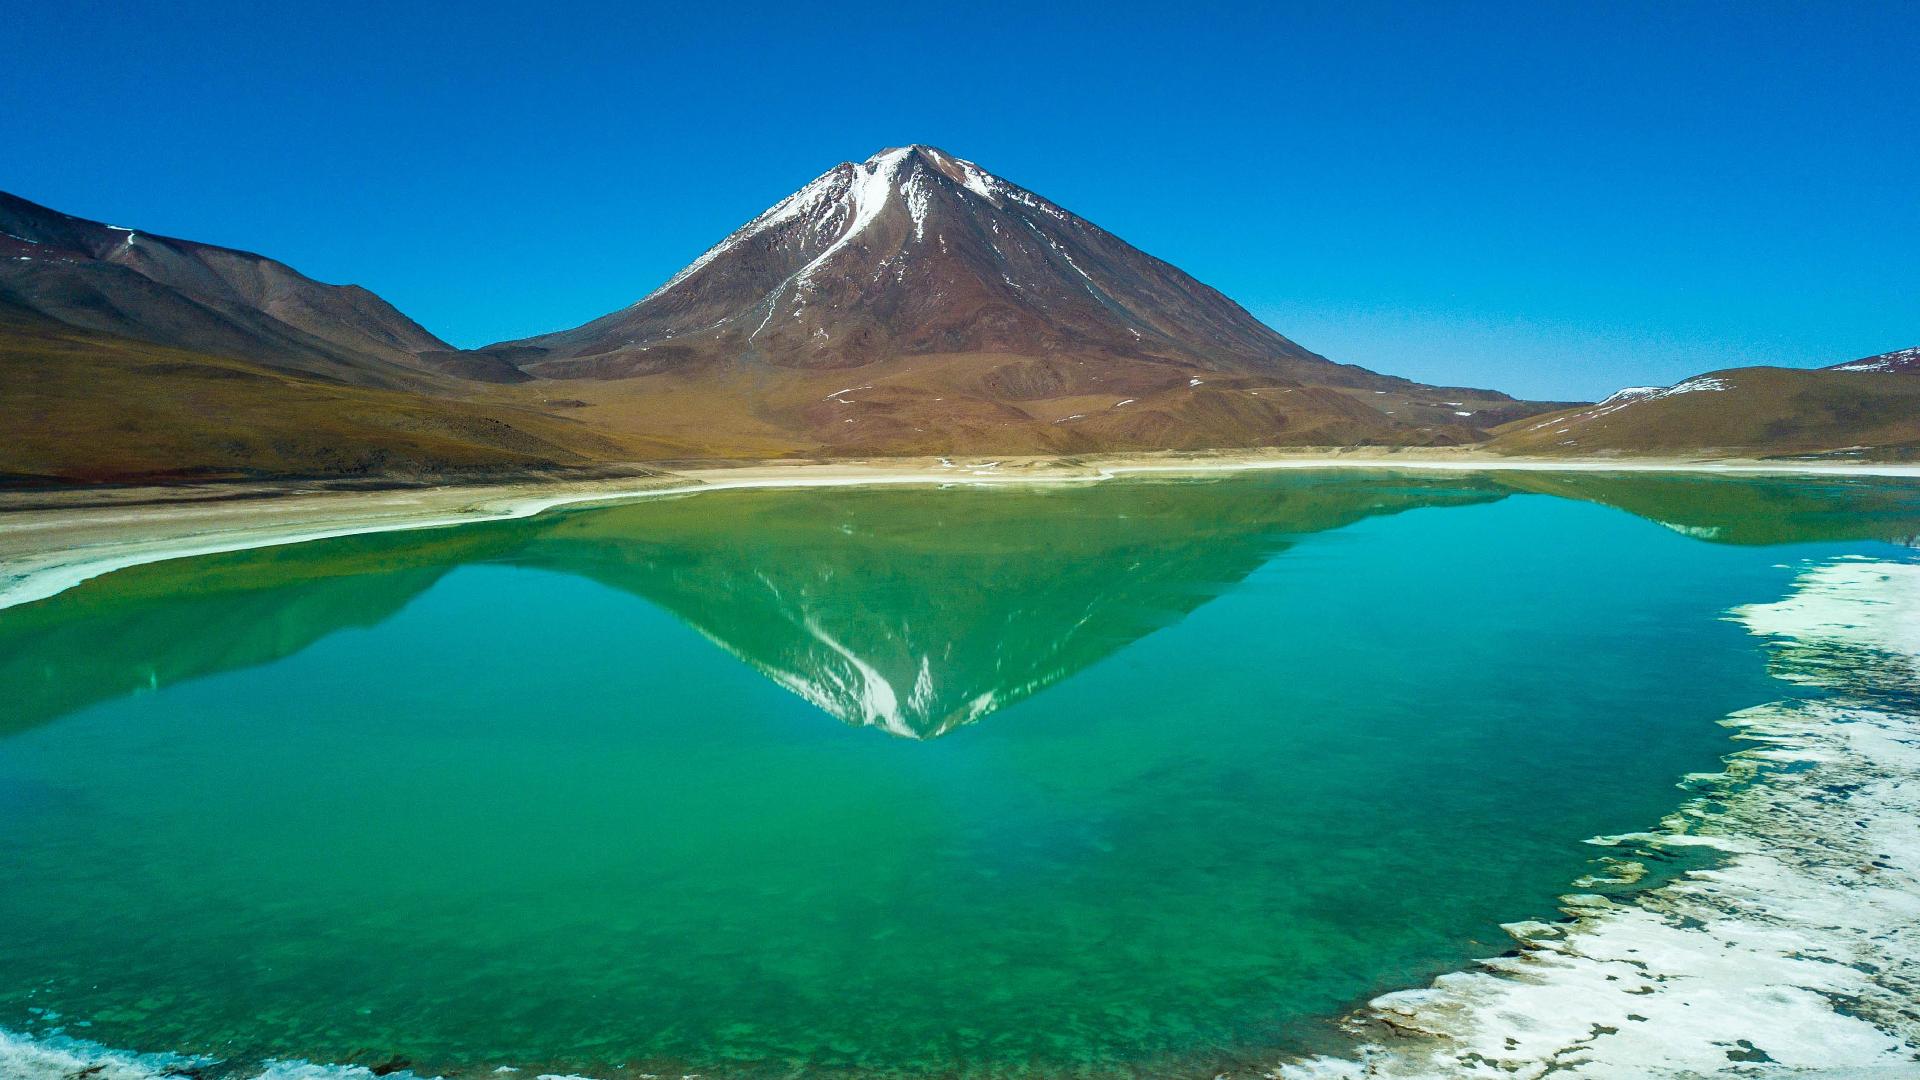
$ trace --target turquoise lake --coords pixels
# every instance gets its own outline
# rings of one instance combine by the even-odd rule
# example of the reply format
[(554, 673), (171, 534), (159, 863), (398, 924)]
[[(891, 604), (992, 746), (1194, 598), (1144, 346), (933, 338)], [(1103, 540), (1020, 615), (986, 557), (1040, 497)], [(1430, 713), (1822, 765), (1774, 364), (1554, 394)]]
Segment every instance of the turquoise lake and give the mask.
[(1511, 947), (1499, 923), (1557, 916), (1554, 899), (1598, 867), (1590, 836), (1644, 829), (1681, 802), (1677, 782), (1733, 750), (1722, 716), (1796, 691), (1768, 677), (1762, 644), (1722, 616), (1735, 605), (1779, 599), (1803, 561), (1851, 553), (1906, 559), (1920, 526), (1920, 486), (1890, 482), (1552, 474), (1464, 478), (1338, 471), (1071, 486), (723, 492), (548, 514), (521, 521), (342, 539), (134, 567), (0, 616), (0, 1029), (217, 1058), (207, 1078), (277, 1060), (364, 1064), (448, 1076), (554, 1072), (593, 1076), (1203, 1077), (1338, 1043), (1331, 1020), (1367, 999)]

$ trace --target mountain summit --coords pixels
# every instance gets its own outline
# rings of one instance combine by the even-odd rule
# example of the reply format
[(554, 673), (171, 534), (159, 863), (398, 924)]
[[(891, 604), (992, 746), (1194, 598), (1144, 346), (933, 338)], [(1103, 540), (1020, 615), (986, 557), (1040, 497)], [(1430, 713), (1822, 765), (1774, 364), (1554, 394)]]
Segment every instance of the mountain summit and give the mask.
[(522, 342), (548, 350), (536, 369), (549, 377), (587, 368), (600, 375), (656, 371), (689, 353), (766, 358), (790, 366), (843, 367), (898, 353), (1100, 351), (1119, 356), (1154, 356), (1269, 373), (1276, 367), (1335, 368), (1262, 324), (1225, 296), (1032, 192), (936, 148), (918, 145), (884, 150), (860, 163), (839, 164), (740, 228), (633, 306), (569, 331)]
[[(1223, 294), (1043, 197), (935, 147), (913, 144), (837, 165), (748, 222), (632, 306), (569, 330), (491, 347), (538, 378), (616, 380), (655, 376), (727, 383), (727, 393), (748, 393), (756, 419), (841, 452), (1050, 450), (1374, 442), (1467, 442), (1496, 423), (1543, 410), (1488, 391), (1433, 388), (1327, 360), (1272, 330)], [(862, 393), (834, 404), (809, 375), (841, 384), (851, 368), (873, 377), (847, 387)]]

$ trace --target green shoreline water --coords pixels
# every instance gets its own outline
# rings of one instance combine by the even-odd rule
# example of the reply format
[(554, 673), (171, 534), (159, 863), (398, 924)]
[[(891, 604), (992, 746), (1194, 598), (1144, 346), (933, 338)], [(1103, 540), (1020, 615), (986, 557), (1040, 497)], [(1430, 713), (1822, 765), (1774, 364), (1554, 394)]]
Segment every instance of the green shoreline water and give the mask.
[(427, 533), (360, 537), (134, 568), (0, 618), (0, 857), (21, 871), (0, 892), (0, 1026), (237, 1060), (410, 1061), (423, 1071), (484, 1073), (501, 1064), (607, 1076), (678, 1071), (907, 1075), (1181, 1075), (1302, 1047), (1343, 1007), (1504, 947), (1496, 923), (1543, 915), (1590, 862), (1585, 836), (1640, 828), (1679, 801), (1672, 783), (1729, 749), (1719, 716), (1779, 693), (1751, 640), (1718, 617), (1731, 605), (1778, 596), (1793, 561), (1920, 533), (1910, 485), (1862, 482), (1529, 476), (1514, 481), (1357, 477), (1349, 473), (1017, 491), (857, 491), (717, 494)]

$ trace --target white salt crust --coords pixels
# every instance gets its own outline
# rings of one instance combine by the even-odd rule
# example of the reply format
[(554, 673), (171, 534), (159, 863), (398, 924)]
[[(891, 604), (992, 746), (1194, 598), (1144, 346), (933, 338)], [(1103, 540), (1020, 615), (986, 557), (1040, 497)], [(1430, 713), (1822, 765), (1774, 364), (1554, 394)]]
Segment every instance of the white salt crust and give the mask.
[(1724, 853), (1724, 860), (1618, 903), (1590, 894), (1563, 898), (1571, 922), (1510, 925), (1519, 952), (1437, 980), (1428, 988), (1387, 994), (1345, 1020), (1360, 1046), (1354, 1054), (1285, 1063), (1266, 1074), (1274, 1079), (1487, 1077), (1648, 1078), (1806, 1076), (1876, 1078), (1920, 1078), (1920, 716), (1920, 565), (1846, 559), (1810, 568), (1784, 601), (1736, 609), (1731, 617), (1775, 643), (1774, 674), (1827, 694), (1746, 709), (1725, 720), (1750, 747), (1729, 758), (1726, 773), (1691, 778), (1699, 794), (1652, 833), (1595, 840), (1602, 845), (1656, 850), (1705, 845)]

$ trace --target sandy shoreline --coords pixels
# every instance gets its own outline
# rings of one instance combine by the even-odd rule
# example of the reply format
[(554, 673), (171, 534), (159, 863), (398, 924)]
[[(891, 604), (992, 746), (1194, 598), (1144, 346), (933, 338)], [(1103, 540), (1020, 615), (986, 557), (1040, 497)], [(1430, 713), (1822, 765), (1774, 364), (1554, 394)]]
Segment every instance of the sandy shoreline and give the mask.
[(1088, 483), (1128, 476), (1171, 476), (1271, 470), (1362, 469), (1450, 472), (1527, 471), (1920, 477), (1920, 464), (1661, 460), (1555, 460), (1500, 457), (1467, 450), (1389, 451), (1352, 451), (1127, 455), (1092, 458), (902, 459), (814, 463), (771, 463), (699, 466), (630, 477), (362, 490), (329, 490), (295, 482), (88, 491), (0, 493), (0, 609), (46, 598), (103, 573), (156, 561), (345, 536), (527, 517), (557, 507), (726, 490), (892, 485)]

